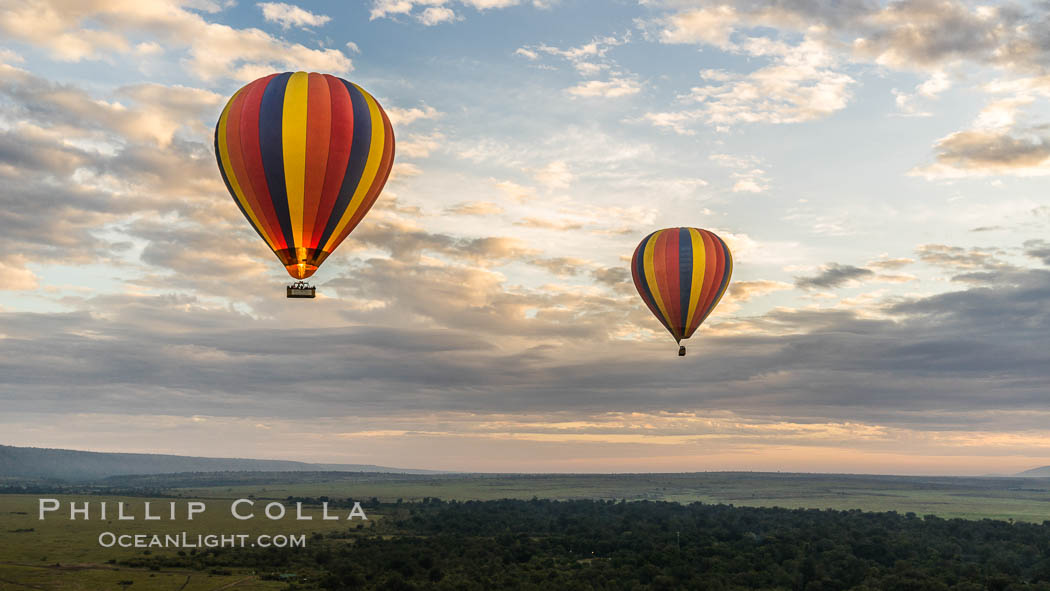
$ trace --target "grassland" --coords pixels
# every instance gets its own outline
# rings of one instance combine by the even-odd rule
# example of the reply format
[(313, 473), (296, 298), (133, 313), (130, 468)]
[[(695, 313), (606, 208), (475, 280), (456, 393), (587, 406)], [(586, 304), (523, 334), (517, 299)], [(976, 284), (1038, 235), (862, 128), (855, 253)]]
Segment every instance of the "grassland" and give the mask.
[[(117, 480), (106, 484), (152, 491), (153, 497), (106, 494), (0, 494), (0, 589), (139, 589), (183, 591), (230, 589), (287, 589), (286, 583), (260, 580), (255, 572), (150, 571), (118, 566), (120, 561), (150, 550), (100, 547), (99, 533), (206, 533), (283, 534), (344, 531), (353, 533), (360, 521), (320, 521), (318, 506), (307, 507), (316, 519), (271, 521), (262, 516), (262, 503), (256, 503), (256, 518), (241, 522), (229, 516), (231, 500), (250, 497), (265, 502), (295, 497), (368, 500), (374, 497), (383, 502), (416, 501), (429, 497), (451, 500), (487, 500), (513, 498), (658, 500), (792, 508), (855, 509), (978, 519), (984, 518), (1036, 522), (1050, 520), (1050, 479), (897, 477), (883, 476), (735, 473), (600, 475), (425, 475), (334, 473), (232, 473), (223, 475), (162, 476)], [(148, 500), (163, 511), (172, 499), (181, 504), (190, 499), (205, 500), (208, 511), (188, 523), (181, 514), (176, 521), (68, 520), (68, 502), (125, 502), (130, 512), (140, 517), (142, 504)], [(58, 498), (64, 510), (42, 522), (36, 517), (39, 497)], [(383, 516), (370, 512), (370, 526)]]
[(489, 500), (509, 498), (665, 500), (684, 503), (697, 502), (755, 506), (905, 512), (972, 519), (986, 518), (1038, 522), (1050, 519), (1050, 480), (1030, 478), (969, 478), (747, 473), (693, 473), (687, 474), (559, 475), (455, 475), (419, 476), (391, 475), (330, 475), (326, 480), (303, 483), (291, 481), (271, 483), (263, 487), (254, 484), (178, 488), (178, 492), (186, 497), (236, 498), (254, 494), (262, 498), (282, 498), (295, 496), (344, 498), (417, 501), (430, 496), (447, 500)]
[[(115, 562), (138, 555), (152, 553), (176, 553), (178, 549), (104, 548), (98, 542), (99, 533), (176, 535), (186, 531), (192, 540), (197, 534), (248, 534), (252, 540), (261, 534), (312, 534), (354, 529), (360, 524), (367, 528), (382, 516), (372, 513), (367, 523), (360, 520), (322, 521), (320, 507), (312, 506), (303, 512), (315, 516), (312, 521), (295, 521), (293, 507), (285, 519), (274, 521), (265, 518), (261, 504), (255, 510), (256, 518), (242, 521), (232, 518), (229, 509), (232, 499), (205, 499), (207, 510), (186, 522), (183, 506), (184, 499), (81, 495), (0, 495), (0, 590), (118, 589), (198, 591), (234, 588), (241, 590), (284, 590), (288, 585), (275, 581), (260, 581), (253, 572), (207, 573), (180, 570), (154, 571), (118, 567)], [(98, 520), (97, 503), (102, 500), (107, 502), (111, 517), (117, 502), (125, 502), (127, 515), (136, 515), (135, 521)], [(93, 520), (69, 520), (68, 505), (69, 501), (90, 502)], [(38, 519), (38, 501), (40, 497), (59, 499), (62, 510), (48, 515), (44, 521)], [(149, 500), (155, 511), (166, 518), (158, 521), (142, 521), (143, 503)], [(175, 521), (166, 519), (167, 503), (176, 500), (180, 510)], [(347, 510), (334, 510), (330, 513), (346, 517)]]

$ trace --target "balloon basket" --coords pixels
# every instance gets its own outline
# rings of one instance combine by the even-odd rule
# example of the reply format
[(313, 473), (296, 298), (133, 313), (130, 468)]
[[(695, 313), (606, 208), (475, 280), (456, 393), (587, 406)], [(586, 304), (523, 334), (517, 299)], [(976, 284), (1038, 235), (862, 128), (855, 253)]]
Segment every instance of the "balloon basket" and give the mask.
[(683, 357), (686, 355), (686, 347), (681, 345), (678, 352), (678, 356)]
[(287, 298), (307, 298), (312, 299), (316, 297), (316, 288), (304, 282), (300, 281), (287, 286)]

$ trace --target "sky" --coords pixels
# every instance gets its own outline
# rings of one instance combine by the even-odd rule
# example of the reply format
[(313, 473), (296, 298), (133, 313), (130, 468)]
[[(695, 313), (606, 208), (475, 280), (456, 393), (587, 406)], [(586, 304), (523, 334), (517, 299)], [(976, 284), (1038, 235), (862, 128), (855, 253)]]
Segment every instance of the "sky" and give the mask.
[[(350, 463), (486, 472), (651, 472), (729, 470), (923, 474), (1008, 474), (1050, 463), (1050, 7), (1044, 3), (972, 3), (959, 0), (718, 2), (702, 0), (386, 0), (300, 3), (203, 0), (0, 0), (0, 443), (8, 445)], [(376, 97), (391, 117), (398, 146), (391, 179), (371, 212), (316, 274), (317, 300), (287, 300), (285, 270), (237, 210), (219, 175), (212, 148), (213, 127), (229, 95), (257, 77), (288, 70), (323, 71), (354, 81)], [(733, 283), (719, 306), (692, 338), (686, 358), (636, 295), (628, 264), (636, 243), (653, 230), (676, 226), (706, 227), (726, 240), (734, 255)]]

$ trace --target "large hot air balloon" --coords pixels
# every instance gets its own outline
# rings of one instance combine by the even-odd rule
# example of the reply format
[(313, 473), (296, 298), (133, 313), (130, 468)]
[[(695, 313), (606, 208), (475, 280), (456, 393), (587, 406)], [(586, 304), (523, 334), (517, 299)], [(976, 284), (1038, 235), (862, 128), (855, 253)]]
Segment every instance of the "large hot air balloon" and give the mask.
[[(693, 334), (719, 302), (728, 287), (732, 271), (732, 256), (725, 242), (712, 232), (702, 229), (681, 227), (658, 230), (642, 240), (634, 252), (631, 267), (635, 285), (640, 295), (653, 314), (659, 319), (679, 344)], [(679, 356), (685, 356), (685, 347), (680, 345)]]
[(389, 175), (394, 158), (394, 137), (391, 123), (379, 103), (359, 86), (332, 75), (301, 72), (268, 75), (244, 86), (227, 102), (215, 128), (215, 151), (220, 171), (234, 202), (297, 282), (288, 289), (288, 297), (313, 297), (313, 288), (304, 283), (357, 225), (376, 200)]

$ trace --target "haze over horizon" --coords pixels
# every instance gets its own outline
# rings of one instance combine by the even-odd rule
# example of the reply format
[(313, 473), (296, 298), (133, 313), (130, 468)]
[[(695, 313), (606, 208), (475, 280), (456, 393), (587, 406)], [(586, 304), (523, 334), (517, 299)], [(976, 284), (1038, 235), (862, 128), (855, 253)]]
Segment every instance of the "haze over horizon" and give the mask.
[[(0, 0), (0, 405), (4, 444), (123, 452), (280, 459), (488, 472), (681, 472), (719, 470), (974, 475), (1017, 472), (1050, 464), (1050, 190), (1050, 57), (1048, 4), (1022, 2), (980, 6), (964, 1), (839, 2), (483, 0), (376, 0), (361, 4), (186, 0)], [(284, 299), (285, 272), (227, 195), (212, 153), (212, 129), (226, 98), (248, 81), (276, 70), (332, 72), (365, 87), (390, 113), (398, 143), (392, 178), (371, 212), (313, 278), (322, 297), (308, 302)], [(726, 239), (736, 260), (730, 292), (677, 358), (673, 342), (636, 296), (627, 262), (637, 242), (652, 230), (680, 224), (708, 228)]]

